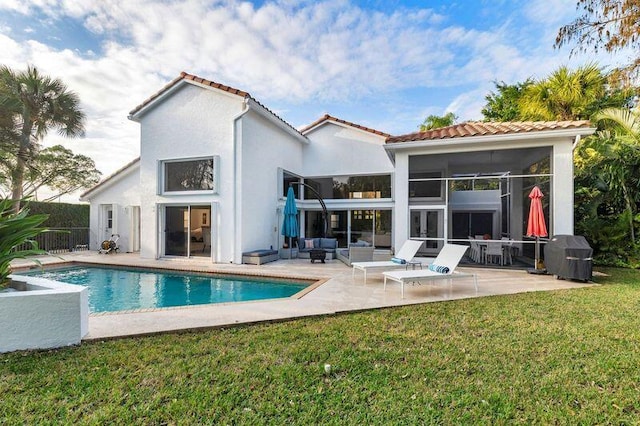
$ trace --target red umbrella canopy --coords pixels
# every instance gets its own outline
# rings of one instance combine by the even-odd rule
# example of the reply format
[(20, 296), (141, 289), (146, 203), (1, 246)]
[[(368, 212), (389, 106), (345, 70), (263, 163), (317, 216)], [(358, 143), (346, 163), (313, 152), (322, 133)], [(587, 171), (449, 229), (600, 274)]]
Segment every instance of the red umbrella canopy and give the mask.
[(541, 200), (544, 195), (543, 194), (539, 187), (535, 186), (529, 195), (530, 201), (531, 199), (527, 230), (526, 236), (545, 237), (548, 235)]

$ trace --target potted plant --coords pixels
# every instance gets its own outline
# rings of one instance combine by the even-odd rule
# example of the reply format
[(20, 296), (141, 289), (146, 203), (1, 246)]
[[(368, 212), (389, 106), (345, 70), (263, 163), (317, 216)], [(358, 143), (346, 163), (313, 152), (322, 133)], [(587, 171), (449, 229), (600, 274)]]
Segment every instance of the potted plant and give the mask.
[[(46, 251), (39, 249), (38, 245), (34, 238), (40, 234), (49, 231), (45, 228), (41, 227), (42, 223), (47, 220), (48, 215), (44, 214), (33, 215), (29, 216), (29, 211), (28, 207), (22, 208), (16, 212), (15, 207), (16, 201), (8, 199), (2, 199), (0, 202), (0, 291), (10, 287), (14, 288), (18, 290), (9, 277), (11, 270), (10, 264), (13, 259), (24, 259), (28, 256), (47, 254)], [(39, 260), (33, 259), (29, 259), (36, 263), (40, 264)], [(27, 248), (20, 248), (26, 244)]]

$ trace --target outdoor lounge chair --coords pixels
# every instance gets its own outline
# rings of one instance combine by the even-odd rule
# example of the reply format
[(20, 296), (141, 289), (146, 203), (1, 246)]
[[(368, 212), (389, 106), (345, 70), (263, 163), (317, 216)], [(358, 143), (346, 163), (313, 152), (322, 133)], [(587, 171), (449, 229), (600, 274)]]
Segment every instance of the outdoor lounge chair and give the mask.
[(391, 260), (387, 261), (355, 262), (351, 262), (352, 270), (352, 277), (354, 277), (356, 269), (363, 271), (364, 277), (364, 282), (366, 285), (367, 277), (367, 271), (373, 269), (407, 268), (407, 262), (411, 262), (417, 252), (423, 243), (423, 241), (407, 240), (396, 254), (394, 258), (399, 260), (397, 263)]
[[(383, 272), (384, 280), (384, 289), (386, 290), (387, 280), (399, 282), (401, 286), (401, 294), (404, 299), (404, 284), (408, 282), (416, 283), (420, 283), (424, 281), (433, 281), (443, 279), (449, 280), (457, 278), (469, 277), (473, 277), (475, 289), (477, 293), (477, 276), (473, 273), (464, 273), (454, 272), (469, 246), (447, 244), (446, 243), (438, 255), (430, 265), (433, 269), (396, 271), (387, 271)], [(446, 268), (446, 272), (439, 272), (436, 270)]]

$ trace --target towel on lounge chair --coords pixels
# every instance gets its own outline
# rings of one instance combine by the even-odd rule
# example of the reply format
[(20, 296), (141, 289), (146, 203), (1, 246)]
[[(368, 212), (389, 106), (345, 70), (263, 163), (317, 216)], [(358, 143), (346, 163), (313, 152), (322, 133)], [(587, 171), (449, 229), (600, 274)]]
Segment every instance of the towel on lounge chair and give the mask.
[(443, 266), (433, 263), (428, 265), (428, 269), (432, 271), (444, 274), (448, 274), (450, 271), (450, 270), (447, 266)]
[(399, 258), (395, 257), (393, 257), (392, 256), (391, 261), (397, 264), (399, 264), (403, 265), (407, 263), (408, 262), (404, 259)]

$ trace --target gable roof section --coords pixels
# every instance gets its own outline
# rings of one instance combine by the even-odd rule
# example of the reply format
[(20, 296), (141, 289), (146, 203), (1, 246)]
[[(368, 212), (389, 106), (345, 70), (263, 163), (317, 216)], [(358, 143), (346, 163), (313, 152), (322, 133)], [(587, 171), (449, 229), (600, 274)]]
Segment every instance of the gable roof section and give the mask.
[(148, 98), (139, 105), (134, 108), (129, 114), (130, 118), (152, 103), (179, 83), (184, 80), (189, 80), (224, 91), (233, 94), (237, 95), (243, 98), (251, 96), (247, 92), (224, 85), (189, 74), (183, 71), (179, 76), (170, 82), (157, 92)]
[(330, 121), (342, 124), (361, 130), (378, 135), (388, 138), (390, 135), (381, 131), (376, 130), (371, 128), (360, 125), (344, 120), (334, 117), (326, 113), (324, 116), (312, 123), (306, 126), (299, 131), (304, 134), (316, 128), (326, 122)]
[(90, 195), (94, 195), (99, 192), (106, 188), (116, 181), (118, 177), (123, 176), (126, 172), (131, 170), (140, 163), (140, 156), (125, 165), (113, 173), (102, 180), (94, 186), (86, 191), (80, 195), (80, 200), (83, 201), (87, 199)]
[(157, 101), (165, 94), (182, 82), (187, 82), (192, 81), (201, 85), (208, 86), (240, 97), (244, 99), (251, 99), (257, 105), (292, 131), (306, 139), (302, 133), (261, 103), (251, 96), (248, 92), (225, 85), (190, 74), (183, 71), (179, 76), (166, 85), (161, 89), (132, 110), (129, 114), (129, 119), (133, 119), (134, 116)]
[(566, 129), (591, 128), (591, 123), (587, 120), (580, 120), (578, 121), (541, 121), (535, 122), (531, 121), (523, 122), (485, 122), (473, 121), (456, 124), (450, 126), (419, 132), (396, 136), (391, 136), (386, 139), (386, 144), (419, 141), (437, 140), (470, 137), (475, 136), (486, 136), (531, 133), (545, 131)]

